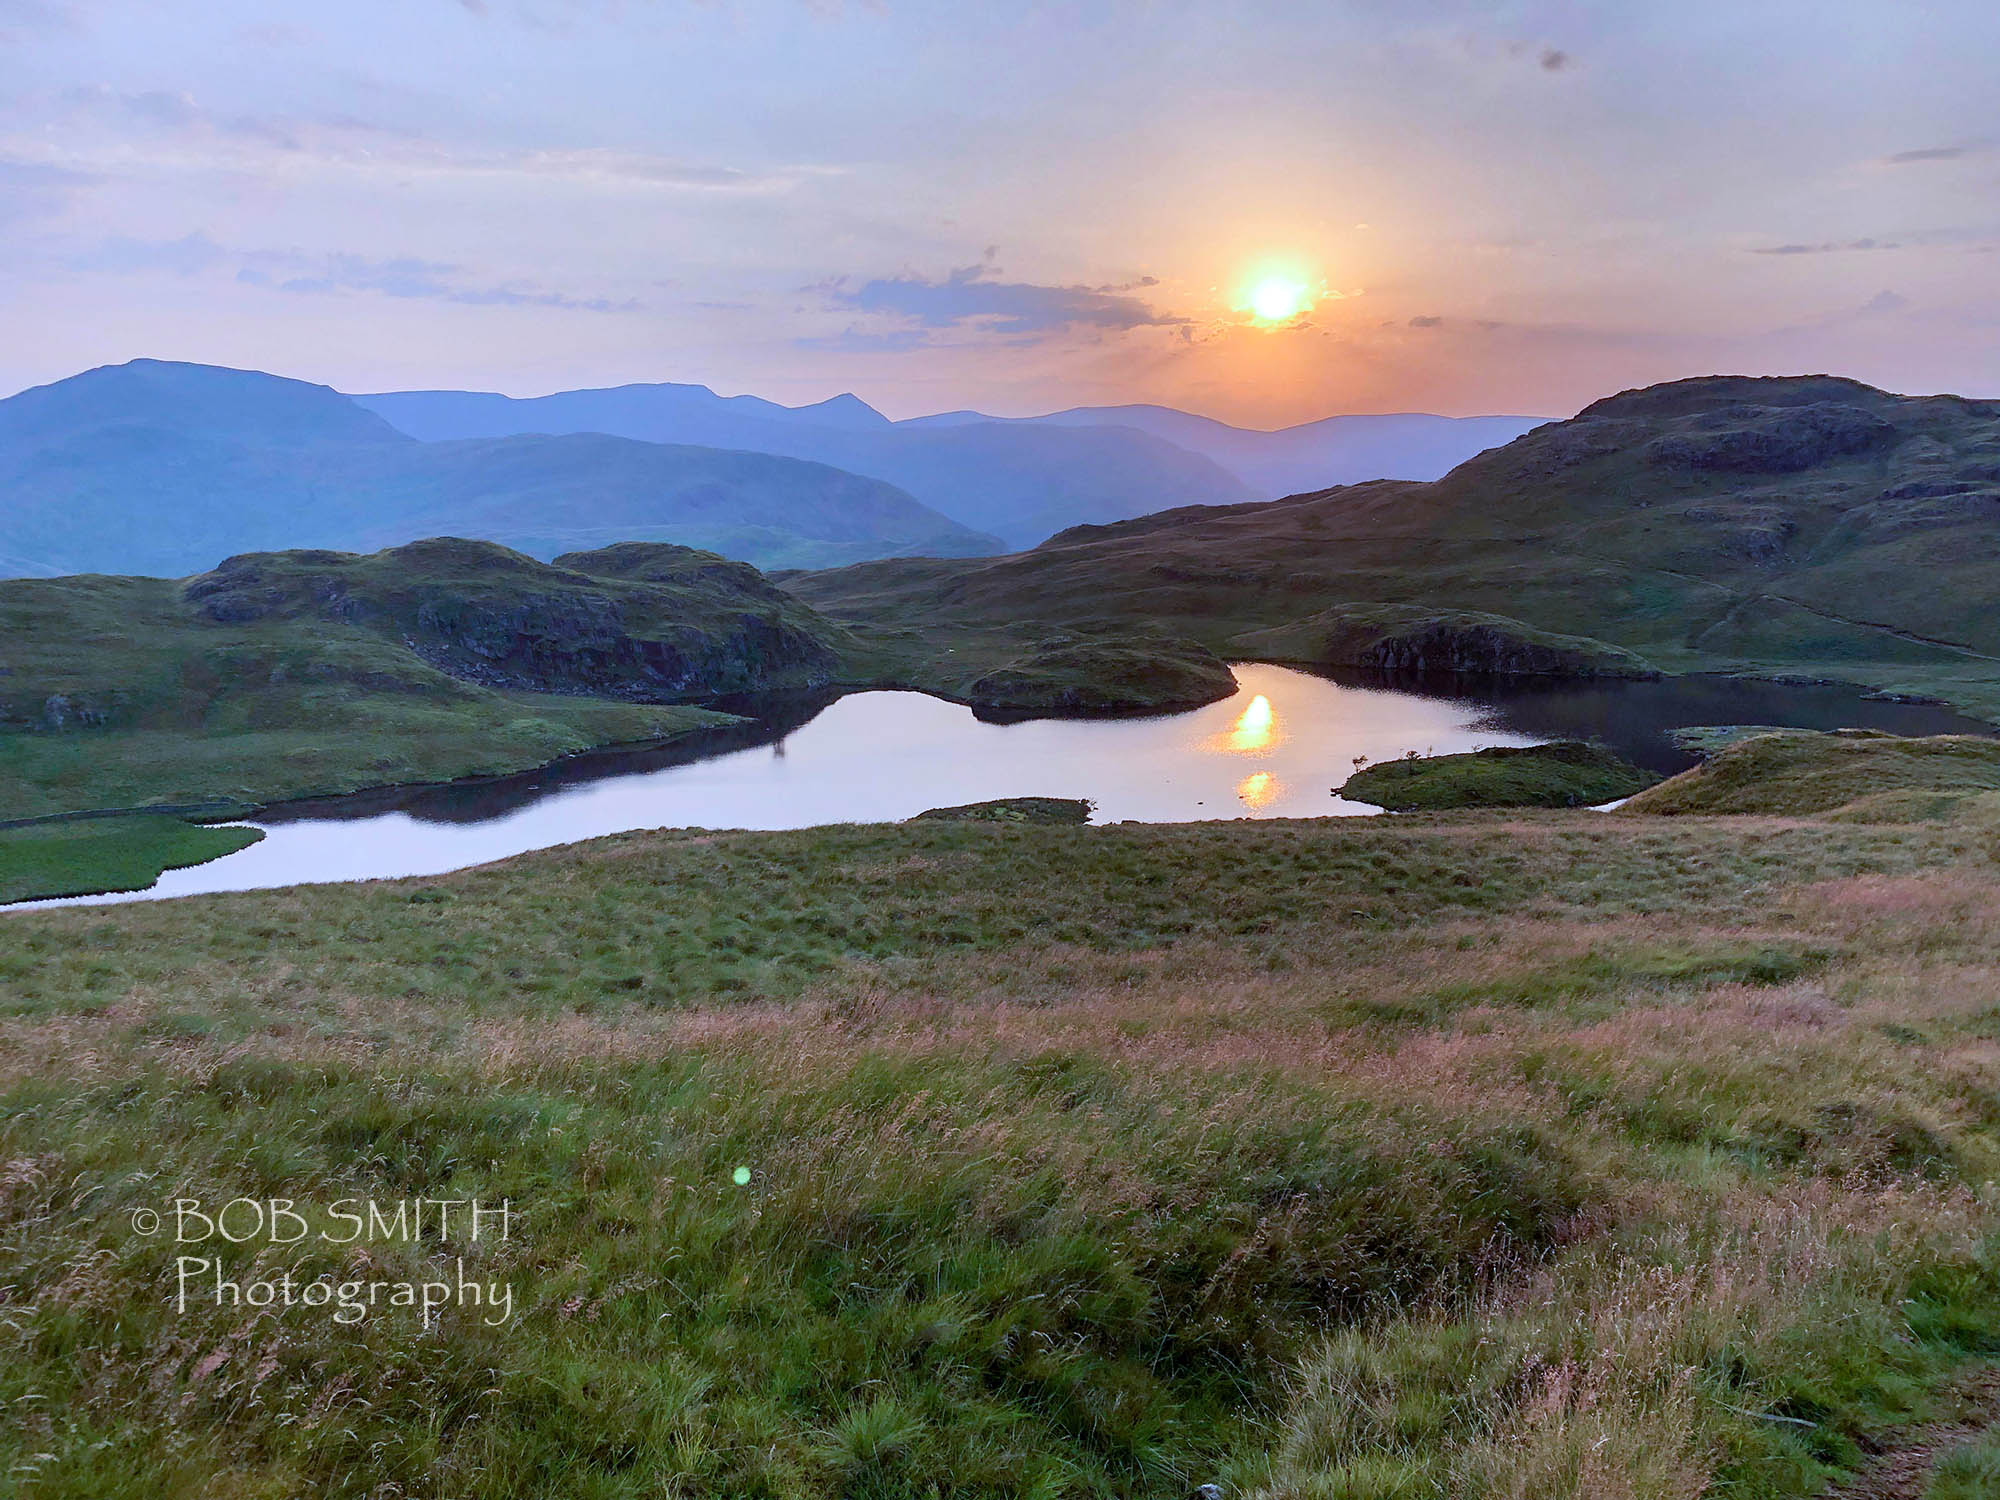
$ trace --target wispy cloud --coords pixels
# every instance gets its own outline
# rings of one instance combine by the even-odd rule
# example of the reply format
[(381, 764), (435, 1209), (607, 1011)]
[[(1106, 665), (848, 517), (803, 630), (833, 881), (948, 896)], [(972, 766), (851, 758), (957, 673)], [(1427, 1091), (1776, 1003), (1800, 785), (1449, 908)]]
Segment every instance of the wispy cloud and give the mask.
[(1981, 153), (1988, 148), (1986, 143), (1975, 143), (1914, 149), (1895, 153), (1886, 158), (1888, 164), (1901, 165), (1956, 160)]
[(0, 225), (58, 213), (77, 195), (95, 185), (100, 179), (93, 174), (34, 161), (22, 161), (0, 155)]
[(1750, 253), (1767, 256), (1793, 256), (1845, 252), (1901, 249), (1900, 242), (1865, 238), (1855, 240), (1813, 243), (1790, 243), (1764, 247), (1754, 247)]
[(864, 313), (903, 320), (925, 330), (967, 329), (1012, 336), (1036, 336), (1081, 329), (1118, 333), (1143, 327), (1184, 325), (1187, 319), (1159, 312), (1130, 291), (1155, 284), (1150, 279), (1114, 287), (1006, 282), (990, 257), (979, 264), (953, 269), (941, 280), (910, 274), (873, 279), (851, 286), (844, 277), (815, 287), (836, 305)]
[(77, 30), (78, 21), (73, 7), (40, 0), (0, 0), (0, 40), (14, 41), (25, 40), (34, 35)]
[(756, 169), (686, 160), (651, 152), (610, 148), (500, 149), (467, 145), (401, 126), (345, 113), (294, 114), (217, 111), (184, 90), (123, 91), (91, 85), (70, 89), (53, 101), (73, 125), (57, 144), (25, 134), (3, 143), (17, 156), (80, 169), (129, 174), (160, 168), (294, 173), (313, 169), (374, 177), (513, 177), (538, 183), (565, 182), (646, 190), (747, 194), (781, 193), (811, 178), (841, 175), (841, 167), (805, 164)]
[(157, 241), (116, 236), (57, 257), (61, 267), (72, 272), (120, 274), (159, 273), (188, 277), (233, 270), (236, 283), (294, 295), (370, 294), (481, 306), (540, 307), (597, 312), (637, 311), (643, 305), (633, 300), (578, 296), (519, 281), (491, 282), (459, 264), (405, 256), (380, 258), (340, 252), (316, 253), (295, 249), (236, 250), (220, 245), (205, 233), (197, 232), (175, 239)]

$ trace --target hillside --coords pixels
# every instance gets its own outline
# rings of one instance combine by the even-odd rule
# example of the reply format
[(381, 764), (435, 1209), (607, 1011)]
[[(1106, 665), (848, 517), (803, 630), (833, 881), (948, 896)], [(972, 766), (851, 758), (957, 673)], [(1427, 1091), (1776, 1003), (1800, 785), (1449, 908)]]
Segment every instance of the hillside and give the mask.
[[(1334, 643), (1339, 656), (1295, 657), (1358, 665), (1379, 640), (1416, 630), (1437, 664), (1468, 671), (1509, 652), (1505, 622), (1529, 645), (1550, 635), (1606, 644), (1664, 671), (1732, 670), (1838, 679), (2000, 711), (2000, 402), (1898, 396), (1832, 377), (1765, 379), (1714, 377), (1621, 394), (1465, 463), (1434, 484), (1370, 482), (1262, 504), (1181, 509), (1111, 526), (1075, 528), (1029, 552), (996, 559), (875, 563), (786, 580), (799, 595), (858, 628), (935, 641), (940, 632), (1146, 621), (1197, 639), (1223, 655), (1287, 654), (1245, 639), (1253, 631)], [(1439, 616), (1472, 612), (1504, 627), (1482, 641), (1398, 612), (1371, 633), (1314, 624), (1330, 611), (1351, 626), (1357, 605), (1396, 605)]]
[(194, 808), (235, 807), (372, 786), (522, 770), (599, 744), (660, 739), (734, 720), (688, 704), (734, 693), (823, 687), (843, 671), (848, 635), (768, 583), (750, 566), (682, 548), (632, 543), (543, 563), (488, 543), (437, 539), (365, 557), (319, 550), (242, 555), (185, 582), (92, 576), (0, 584), (0, 819), (152, 804)]
[(934, 428), (920, 422), (895, 424), (851, 396), (795, 410), (749, 397), (721, 398), (703, 387), (665, 384), (571, 391), (526, 400), (478, 392), (424, 391), (360, 395), (354, 401), (412, 436), (434, 441), (526, 434), (606, 433), (656, 443), (697, 444), (812, 460), (891, 483), (967, 527), (1001, 537), (1010, 546), (1030, 546), (1071, 525), (1119, 520), (1174, 506), (1255, 499), (1258, 491), (1205, 457), (1133, 428), (1073, 429), (986, 421)]
[[(0, 917), (0, 1150), (9, 1164), (0, 1464), (37, 1497), (762, 1496), (777, 1500), (1054, 1496), (1179, 1500), (1215, 1483), (1230, 1500), (1401, 1500), (1430, 1495), (1778, 1499), (1919, 1492), (1830, 1488), (1925, 1424), (1990, 1422), (2000, 1260), (1993, 992), (2000, 973), (1991, 828), (1606, 815), (1575, 811), (1108, 828), (934, 820), (771, 833), (633, 832), (452, 875)], [(337, 1242), (178, 1244), (144, 1215), (281, 1197)], [(507, 1199), (510, 1231), (343, 1240), (333, 1205)], [(367, 1307), (368, 1281), (460, 1283), (507, 1288), (505, 1320), (481, 1306)], [(252, 1288), (327, 1278), (361, 1308), (229, 1305), (215, 1276)], [(177, 1256), (205, 1261), (177, 1307)]]
[(476, 535), (540, 556), (628, 540), (673, 541), (776, 566), (823, 566), (894, 554), (969, 555), (994, 552), (999, 543), (946, 519), (888, 483), (789, 458), (607, 438), (521, 438), (469, 443), (420, 443), (328, 388), (252, 372), (144, 360), (95, 370), (0, 402), (0, 573), (36, 576), (89, 572), (182, 576), (235, 552), (306, 546), (370, 550), (437, 534)]

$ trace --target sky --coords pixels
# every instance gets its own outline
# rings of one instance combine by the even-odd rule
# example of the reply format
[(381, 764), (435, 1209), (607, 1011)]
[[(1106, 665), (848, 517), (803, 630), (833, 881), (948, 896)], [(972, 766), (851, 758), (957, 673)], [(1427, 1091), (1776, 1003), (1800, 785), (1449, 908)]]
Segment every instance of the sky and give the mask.
[(449, 386), (532, 394), (584, 385), (681, 380), (798, 404), (851, 390), (896, 418), (964, 407), (1017, 416), (1077, 405), (1150, 400), (1264, 428), (1349, 411), (1566, 415), (1609, 391), (1697, 374), (1835, 372), (1902, 391), (2000, 395), (2000, 5), (1910, 0), (1289, 0), (1022, 5), (891, 0), (0, 0), (0, 393), (141, 355), (266, 369), (355, 391)]

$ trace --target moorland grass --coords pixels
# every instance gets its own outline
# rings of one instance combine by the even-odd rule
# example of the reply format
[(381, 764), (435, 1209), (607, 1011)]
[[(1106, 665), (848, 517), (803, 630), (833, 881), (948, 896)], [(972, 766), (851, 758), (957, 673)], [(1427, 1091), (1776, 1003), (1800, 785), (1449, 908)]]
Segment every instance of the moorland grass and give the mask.
[[(729, 1496), (1178, 1495), (1209, 1479), (1260, 1497), (1803, 1495), (1855, 1462), (1875, 1431), (1927, 1415), (1952, 1374), (1998, 1352), (2000, 1116), (1990, 977), (2000, 965), (1991, 840), (1976, 828), (1527, 814), (1156, 828), (923, 823), (774, 834), (631, 834), (449, 877), (7, 916), (0, 958), (0, 1286), (0, 1444), (23, 1496)], [(517, 1288), (514, 1322), (494, 1330), (457, 1311), (427, 1335), (407, 1313), (338, 1329), (320, 1312), (172, 1306), (173, 1246), (132, 1232), (135, 1209), (233, 1195), (511, 1198), (522, 1217), (509, 1241), (226, 1252), (229, 1266), (405, 1276), (462, 1255)]]
[[(1743, 737), (1716, 749), (1701, 764), (1630, 799), (1627, 810), (1652, 814), (1743, 813), (1806, 815), (1826, 813), (1868, 799), (1892, 797), (1903, 815), (1934, 816), (1952, 801), (2000, 791), (2000, 740), (1968, 735), (1898, 737), (1867, 731), (1818, 732), (1783, 730)], [(1948, 799), (1925, 809), (1921, 799)]]
[(264, 835), (256, 828), (197, 826), (172, 817), (154, 815), (50, 822), (0, 829), (0, 903), (44, 898), (142, 890), (152, 886), (164, 871), (209, 862), (258, 842)]

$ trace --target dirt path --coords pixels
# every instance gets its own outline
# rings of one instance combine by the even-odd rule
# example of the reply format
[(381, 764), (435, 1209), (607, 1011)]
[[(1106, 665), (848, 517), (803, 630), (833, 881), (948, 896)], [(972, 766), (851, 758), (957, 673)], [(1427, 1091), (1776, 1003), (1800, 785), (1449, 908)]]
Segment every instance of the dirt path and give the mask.
[(1921, 1500), (1939, 1460), (1956, 1446), (1984, 1432), (2000, 1420), (2000, 1369), (1988, 1368), (1961, 1382), (1952, 1392), (1949, 1417), (1932, 1423), (1892, 1430), (1882, 1435), (1884, 1446), (1852, 1479), (1826, 1492), (1824, 1500)]

